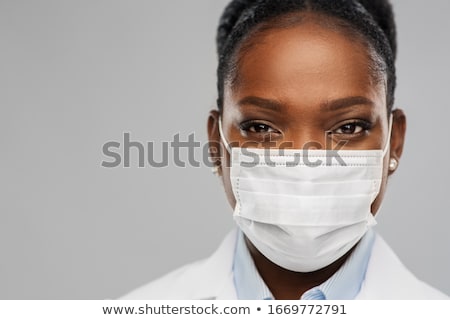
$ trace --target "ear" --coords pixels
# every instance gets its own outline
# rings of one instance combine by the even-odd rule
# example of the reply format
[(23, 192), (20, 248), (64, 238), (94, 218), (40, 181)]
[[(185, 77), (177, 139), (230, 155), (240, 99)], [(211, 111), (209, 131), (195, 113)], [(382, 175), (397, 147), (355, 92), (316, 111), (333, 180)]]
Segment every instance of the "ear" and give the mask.
[(209, 145), (208, 149), (210, 158), (211, 158), (211, 162), (215, 167), (218, 171), (217, 174), (220, 175), (222, 174), (221, 169), (221, 142), (218, 124), (219, 122), (219, 116), (220, 114), (218, 110), (211, 110), (208, 117), (207, 126)]
[[(391, 139), (390, 148), (390, 158), (395, 160), (399, 163), (403, 150), (405, 140), (406, 128), (406, 117), (404, 112), (400, 109), (393, 110), (393, 119)], [(389, 175), (395, 172), (396, 168), (392, 169), (394, 170), (389, 170)]]

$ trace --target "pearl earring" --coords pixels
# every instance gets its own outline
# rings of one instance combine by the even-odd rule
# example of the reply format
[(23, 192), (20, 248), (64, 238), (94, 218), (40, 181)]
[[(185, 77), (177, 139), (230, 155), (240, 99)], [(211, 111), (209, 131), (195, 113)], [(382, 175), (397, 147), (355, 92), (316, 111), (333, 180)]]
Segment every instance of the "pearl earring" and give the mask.
[(391, 158), (389, 164), (389, 169), (390, 171), (394, 171), (396, 170), (398, 165), (398, 161), (394, 158)]
[(220, 166), (218, 165), (216, 165), (211, 169), (213, 174), (217, 176), (219, 176), (219, 170)]

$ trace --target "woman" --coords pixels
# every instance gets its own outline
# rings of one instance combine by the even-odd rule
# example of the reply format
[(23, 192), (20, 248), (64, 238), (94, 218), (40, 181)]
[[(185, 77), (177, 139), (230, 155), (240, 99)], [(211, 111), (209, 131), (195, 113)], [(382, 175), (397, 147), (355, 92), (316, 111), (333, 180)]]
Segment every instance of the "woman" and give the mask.
[(384, 195), (389, 176), (395, 172), (402, 154), (406, 125), (404, 111), (394, 108), (396, 35), (392, 9), (387, 0), (279, 0), (234, 0), (226, 8), (220, 21), (217, 37), (219, 59), (217, 110), (212, 110), (207, 122), (212, 157), (216, 163), (215, 171), (221, 179), (238, 228), (229, 234), (220, 247), (210, 258), (184, 267), (123, 297), (127, 299), (411, 299), (447, 299), (445, 295), (417, 279), (405, 268), (387, 245), (372, 229)]

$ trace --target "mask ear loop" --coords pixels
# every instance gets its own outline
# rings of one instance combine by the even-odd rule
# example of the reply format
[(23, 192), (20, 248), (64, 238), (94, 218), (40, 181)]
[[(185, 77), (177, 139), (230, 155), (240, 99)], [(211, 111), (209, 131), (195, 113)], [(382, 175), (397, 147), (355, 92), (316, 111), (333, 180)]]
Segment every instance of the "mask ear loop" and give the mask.
[(388, 126), (389, 126), (388, 133), (387, 141), (385, 146), (383, 150), (383, 158), (385, 157), (390, 146), (391, 136), (393, 124), (393, 113), (391, 112), (389, 117), (389, 121)]
[(219, 115), (218, 124), (219, 132), (222, 143), (224, 144), (228, 152), (231, 154), (231, 148), (225, 137), (225, 136), (223, 132), (222, 125), (222, 120), (221, 115)]
[[(390, 146), (391, 136), (393, 124), (393, 113), (391, 112), (389, 117), (389, 121), (388, 126), (389, 126), (388, 133), (388, 138), (385, 146), (382, 152), (383, 159), (385, 157)], [(378, 209), (376, 214), (374, 216), (371, 212), (370, 214), (370, 218), (371, 222), (369, 222), (371, 228), (372, 227), (376, 225), (379, 218), (383, 202), (381, 202)], [(379, 189), (378, 191), (374, 197), (374, 201), (377, 196), (378, 196), (379, 192)]]

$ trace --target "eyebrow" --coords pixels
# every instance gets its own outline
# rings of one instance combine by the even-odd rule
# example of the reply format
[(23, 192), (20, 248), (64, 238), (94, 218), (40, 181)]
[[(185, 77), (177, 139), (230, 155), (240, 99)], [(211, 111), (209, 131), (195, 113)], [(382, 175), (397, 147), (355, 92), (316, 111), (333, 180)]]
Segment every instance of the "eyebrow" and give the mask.
[(254, 96), (247, 96), (240, 100), (239, 99), (238, 105), (252, 105), (268, 109), (277, 111), (281, 111), (282, 109), (282, 103), (279, 102), (274, 100), (262, 98)]
[(374, 102), (371, 100), (365, 97), (361, 96), (349, 96), (351, 97), (347, 97), (334, 100), (328, 101), (322, 104), (321, 103), (320, 109), (326, 111), (334, 111), (350, 107), (357, 105), (361, 105), (374, 106)]
[[(341, 109), (348, 108), (357, 105), (362, 105), (373, 106), (374, 102), (366, 97), (360, 96), (351, 96), (347, 97), (338, 99), (324, 102), (320, 105), (320, 109), (324, 111), (335, 111)], [(238, 101), (238, 105), (252, 105), (272, 110), (279, 111), (283, 110), (283, 104), (279, 101), (253, 96), (248, 96)]]

